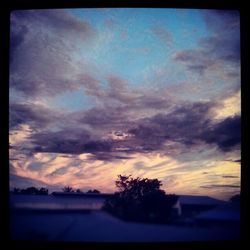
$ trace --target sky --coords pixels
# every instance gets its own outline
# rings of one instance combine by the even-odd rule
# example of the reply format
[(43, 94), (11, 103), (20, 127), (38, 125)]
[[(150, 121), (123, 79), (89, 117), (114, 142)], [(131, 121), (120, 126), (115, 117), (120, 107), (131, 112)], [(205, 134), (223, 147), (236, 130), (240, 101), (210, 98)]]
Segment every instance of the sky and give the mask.
[(225, 200), (240, 192), (241, 154), (241, 93), (240, 58), (240, 30), (239, 13), (235, 11), (185, 9), (116, 8), (82, 9), (19, 10), (11, 12), (10, 25), (10, 37), (9, 114), (10, 188), (16, 187), (25, 188), (29, 186), (46, 187), (51, 191), (60, 190), (67, 185), (86, 191), (93, 188), (105, 192), (116, 192), (115, 181), (119, 174), (143, 178), (157, 178), (163, 183), (162, 188), (168, 193), (198, 195), (206, 195)]

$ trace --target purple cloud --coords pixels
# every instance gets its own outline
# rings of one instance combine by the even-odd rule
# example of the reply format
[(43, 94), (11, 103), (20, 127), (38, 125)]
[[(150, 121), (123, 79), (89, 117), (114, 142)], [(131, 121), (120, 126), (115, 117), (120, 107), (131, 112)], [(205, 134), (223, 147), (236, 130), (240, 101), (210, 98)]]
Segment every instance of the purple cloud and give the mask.
[(201, 38), (198, 44), (198, 48), (196, 49), (185, 50), (177, 52), (173, 57), (174, 61), (183, 63), (190, 71), (198, 73), (202, 75), (209, 69), (210, 69), (214, 66), (224, 64), (236, 64), (239, 68), (240, 58), (240, 35), (239, 20), (239, 16), (238, 12), (230, 11), (205, 11), (203, 12), (207, 26), (211, 31), (212, 35), (208, 37)]
[(241, 140), (240, 131), (240, 116), (236, 116), (231, 118), (228, 118), (219, 123), (215, 124), (213, 122), (209, 112), (211, 107), (214, 106), (210, 103), (193, 103), (195, 104), (186, 105), (178, 108), (168, 114), (159, 114), (150, 118), (141, 120), (137, 127), (133, 128), (128, 131), (134, 135), (134, 136), (143, 140), (143, 145), (149, 149), (156, 150), (161, 149), (166, 141), (173, 141), (188, 146), (196, 145), (200, 141), (210, 144), (215, 144), (223, 151), (229, 151), (236, 147), (239, 147)]
[(61, 130), (56, 132), (46, 131), (39, 133), (37, 133), (31, 136), (30, 139), (35, 146), (34, 149), (35, 152), (50, 152), (59, 153), (78, 154), (84, 152), (84, 148), (86, 143), (90, 140), (90, 136), (89, 132), (83, 129), (81, 130), (75, 130), (72, 128), (68, 128), (70, 129)]
[(27, 103), (26, 104), (14, 103), (10, 103), (9, 110), (10, 108), (10, 128), (13, 128), (21, 124), (28, 124), (33, 128), (37, 127), (41, 127), (45, 128), (48, 124), (53, 122), (54, 121), (59, 118), (59, 115), (51, 110), (40, 105), (31, 105)]
[(239, 148), (241, 140), (241, 117), (239, 116), (233, 116), (235, 117), (230, 117), (215, 125), (216, 126), (211, 126), (206, 130), (203, 133), (201, 137), (204, 140), (208, 143), (216, 143), (220, 149), (224, 151), (228, 151), (235, 147)]
[(62, 10), (19, 10), (11, 13), (11, 22), (10, 41), (11, 45), (10, 52), (10, 87), (18, 91), (26, 97), (41, 95), (49, 96), (58, 94), (68, 90), (74, 90), (80, 87), (79, 79), (75, 79), (78, 66), (73, 56), (78, 46), (83, 44), (86, 39), (90, 39), (95, 33), (92, 27), (86, 22), (81, 21)]
[[(241, 140), (240, 131), (240, 116), (232, 117), (216, 124), (211, 116), (210, 111), (216, 105), (211, 102), (180, 103), (177, 105), (172, 99), (162, 95), (161, 91), (140, 90), (132, 87), (123, 79), (113, 74), (109, 73), (101, 78), (78, 65), (73, 56), (80, 41), (82, 45), (86, 39), (91, 39), (96, 31), (87, 23), (72, 16), (64, 11), (50, 10), (16, 11), (11, 13), (11, 58), (10, 73), (10, 87), (27, 98), (32, 97), (57, 95), (67, 90), (82, 89), (85, 95), (94, 97), (97, 105), (90, 109), (63, 115), (57, 111), (51, 110), (38, 105), (10, 103), (10, 127), (14, 128), (21, 124), (27, 124), (34, 128), (39, 127), (41, 131), (32, 133), (30, 140), (34, 146), (33, 152), (48, 152), (78, 154), (86, 152), (91, 153), (97, 158), (107, 160), (129, 158), (126, 154), (138, 152), (146, 152), (157, 151), (174, 153), (166, 143), (171, 142), (181, 149), (202, 143), (217, 145), (219, 149), (225, 152), (238, 148)], [(228, 63), (237, 65), (239, 61), (238, 16), (226, 12), (224, 16), (216, 12), (204, 12), (207, 18), (206, 23), (210, 27), (212, 36), (200, 39), (198, 49), (183, 50), (176, 53), (174, 57), (175, 62), (182, 62), (188, 70), (202, 75), (216, 64)], [(169, 31), (161, 27), (154, 27), (152, 32), (168, 44), (172, 43), (172, 37)], [(114, 138), (110, 137), (106, 138), (107, 133), (120, 131), (121, 135), (126, 134), (130, 135), (125, 139)], [(219, 23), (218, 28), (209, 17), (214, 15)], [(230, 28), (226, 28), (225, 24), (228, 20)]]
[[(240, 116), (228, 118), (218, 123), (214, 123), (210, 111), (215, 105), (211, 103), (198, 103), (178, 105), (172, 112), (166, 114), (162, 113), (145, 118), (132, 121), (128, 119), (127, 112), (128, 108), (120, 109), (115, 108), (107, 109), (95, 108), (81, 113), (75, 125), (70, 124), (62, 128), (55, 132), (49, 130), (30, 135), (30, 140), (34, 146), (34, 152), (48, 152), (74, 154), (86, 153), (90, 153), (98, 159), (108, 160), (119, 159), (126, 157), (130, 157), (129, 154), (140, 152), (150, 152), (154, 151), (167, 152), (174, 155), (177, 147), (182, 151), (187, 147), (191, 147), (201, 143), (217, 145), (220, 150), (225, 152), (234, 150), (239, 148), (241, 140), (240, 131)], [(114, 136), (107, 137), (107, 133), (111, 131), (115, 131)], [(172, 151), (173, 145), (166, 145), (167, 141), (176, 144)], [(67, 117), (63, 119), (67, 120)]]

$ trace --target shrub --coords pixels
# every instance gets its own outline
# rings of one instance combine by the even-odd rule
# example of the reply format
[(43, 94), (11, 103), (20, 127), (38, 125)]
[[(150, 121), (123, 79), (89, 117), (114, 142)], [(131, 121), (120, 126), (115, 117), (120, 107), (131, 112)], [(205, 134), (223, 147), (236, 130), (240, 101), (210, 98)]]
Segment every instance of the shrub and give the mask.
[(64, 191), (62, 192), (70, 193), (74, 192), (74, 189), (73, 188), (69, 186), (65, 186), (62, 190)]
[(93, 190), (88, 190), (87, 193), (95, 194), (99, 194), (100, 192), (100, 191), (95, 189)]

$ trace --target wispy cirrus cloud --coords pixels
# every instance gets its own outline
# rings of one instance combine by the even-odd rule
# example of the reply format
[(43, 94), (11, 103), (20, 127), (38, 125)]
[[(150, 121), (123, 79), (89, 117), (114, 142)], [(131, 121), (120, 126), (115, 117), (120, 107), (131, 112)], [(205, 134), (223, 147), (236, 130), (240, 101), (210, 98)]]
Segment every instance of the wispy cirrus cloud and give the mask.
[(222, 188), (238, 188), (241, 186), (237, 185), (206, 185), (204, 186), (199, 186), (202, 188), (209, 188), (213, 189)]
[(172, 46), (173, 42), (173, 37), (170, 31), (167, 29), (163, 27), (158, 26), (154, 26), (152, 29), (153, 34), (154, 34), (158, 37), (168, 46)]
[[(217, 197), (221, 197), (221, 192), (226, 195), (223, 198), (230, 197), (231, 192), (239, 192), (240, 184), (239, 178), (222, 178), (222, 174), (227, 175), (233, 173), (239, 177), (237, 174), (239, 168), (239, 164), (235, 163), (226, 164), (222, 165), (222, 161), (213, 161), (200, 159), (199, 164), (194, 168), (190, 162), (181, 162), (176, 159), (169, 156), (165, 156), (158, 153), (148, 154), (134, 153), (130, 159), (118, 159), (112, 162), (101, 159), (97, 160), (91, 157), (91, 154), (87, 154), (75, 155), (65, 159), (66, 154), (42, 153), (37, 153), (31, 158), (25, 159), (19, 168), (17, 162), (14, 163), (15, 175), (21, 178), (26, 176), (35, 186), (43, 184), (45, 186), (59, 190), (68, 183), (75, 188), (80, 188), (84, 190), (95, 187), (104, 192), (113, 192), (115, 189), (114, 181), (118, 174), (130, 174), (145, 178), (151, 178), (151, 176), (162, 180), (164, 189), (169, 193), (174, 192), (180, 194), (186, 193), (200, 195), (208, 194)], [(204, 180), (203, 173), (204, 167), (210, 172)], [(205, 186), (208, 188), (200, 188), (200, 186)], [(190, 188), (184, 188), (187, 184)], [(223, 189), (224, 186), (230, 188)], [(34, 169), (34, 164), (37, 167)]]

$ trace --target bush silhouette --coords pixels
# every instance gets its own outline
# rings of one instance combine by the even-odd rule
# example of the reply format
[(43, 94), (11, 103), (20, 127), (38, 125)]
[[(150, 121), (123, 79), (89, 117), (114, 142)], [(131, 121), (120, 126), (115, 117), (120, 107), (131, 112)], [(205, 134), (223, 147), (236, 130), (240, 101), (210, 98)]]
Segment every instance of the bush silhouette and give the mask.
[(119, 192), (117, 192), (105, 201), (103, 209), (117, 216), (127, 220), (143, 221), (160, 222), (169, 222), (172, 218), (171, 214), (173, 205), (177, 202), (179, 196), (173, 195), (166, 195), (164, 191), (159, 188), (163, 184), (157, 179), (150, 179), (146, 178), (142, 179), (138, 178), (135, 179), (130, 176), (123, 176), (119, 175), (115, 185), (119, 188)]
[(37, 194), (42, 195), (48, 195), (48, 189), (41, 187), (43, 188), (39, 188), (41, 189), (37, 192)]
[(35, 187), (29, 187), (25, 189), (14, 188), (14, 189), (13, 193), (16, 194), (34, 195), (48, 195), (48, 189), (44, 188), (43, 187), (39, 189)]
[(85, 193), (92, 194), (99, 194), (101, 192), (99, 190), (93, 189), (94, 190), (89, 190)]
[(62, 190), (64, 191), (62, 192), (70, 193), (74, 192), (74, 189), (73, 188), (69, 186), (65, 186)]

